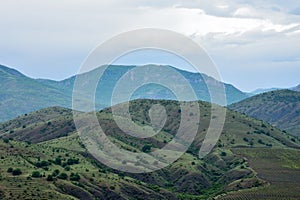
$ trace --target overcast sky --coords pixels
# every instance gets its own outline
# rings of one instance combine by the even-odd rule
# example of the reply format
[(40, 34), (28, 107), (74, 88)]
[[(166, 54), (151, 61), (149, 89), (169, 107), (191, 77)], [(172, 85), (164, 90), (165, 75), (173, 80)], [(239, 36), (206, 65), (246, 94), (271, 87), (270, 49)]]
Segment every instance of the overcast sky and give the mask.
[[(163, 28), (175, 31), (190, 37), (199, 44), (203, 46), (216, 64), (223, 81), (231, 83), (243, 91), (250, 91), (257, 88), (276, 87), (290, 87), (300, 84), (300, 1), (294, 0), (255, 0), (251, 1), (241, 0), (225, 0), (221, 1), (213, 0), (166, 0), (162, 1), (148, 0), (111, 0), (107, 1), (101, 0), (25, 0), (21, 1), (15, 0), (0, 0), (0, 64), (14, 68), (31, 77), (40, 78), (49, 78), (59, 80), (75, 74), (86, 57), (97, 45), (117, 34), (137, 28)], [(132, 64), (143, 64), (141, 60), (132, 60)]]

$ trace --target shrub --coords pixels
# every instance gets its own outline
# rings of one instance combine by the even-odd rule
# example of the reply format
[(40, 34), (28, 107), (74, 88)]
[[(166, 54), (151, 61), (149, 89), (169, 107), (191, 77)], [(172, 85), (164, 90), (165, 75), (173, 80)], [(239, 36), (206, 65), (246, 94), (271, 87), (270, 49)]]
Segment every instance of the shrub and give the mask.
[(47, 161), (40, 161), (42, 162), (38, 162), (34, 165), (39, 168), (44, 168), (50, 165), (51, 165), (51, 163)]
[(39, 178), (41, 175), (39, 171), (33, 171), (32, 173), (32, 177), (37, 178)]
[(53, 181), (54, 180), (52, 175), (48, 175), (46, 180), (49, 181)]
[(63, 173), (59, 174), (59, 176), (57, 178), (65, 180), (69, 177), (68, 176), (66, 173)]
[(64, 169), (67, 171), (70, 171), (71, 168), (69, 168), (71, 167), (67, 165)]
[(265, 144), (260, 138), (258, 141), (259, 144)]
[(142, 149), (143, 152), (147, 153), (151, 151), (151, 145), (144, 145)]
[(67, 160), (67, 164), (70, 165), (79, 164), (79, 159), (75, 159), (71, 158)]
[(8, 143), (9, 143), (9, 139), (5, 138), (4, 137), (3, 142)]
[(70, 178), (71, 181), (79, 181), (80, 179), (80, 177), (77, 173), (73, 174), (75, 173), (71, 173)]
[(223, 153), (222, 151), (220, 155), (222, 156), (226, 156), (227, 154), (227, 153), (223, 151)]
[(54, 164), (59, 165), (61, 165), (61, 158), (59, 157), (57, 157), (54, 162)]
[(52, 174), (52, 176), (56, 177), (60, 172), (58, 169), (55, 169)]
[(13, 172), (13, 168), (11, 167), (7, 169), (8, 174), (9, 173), (12, 173)]
[(18, 168), (12, 171), (13, 176), (14, 175), (21, 175), (22, 173), (21, 169)]

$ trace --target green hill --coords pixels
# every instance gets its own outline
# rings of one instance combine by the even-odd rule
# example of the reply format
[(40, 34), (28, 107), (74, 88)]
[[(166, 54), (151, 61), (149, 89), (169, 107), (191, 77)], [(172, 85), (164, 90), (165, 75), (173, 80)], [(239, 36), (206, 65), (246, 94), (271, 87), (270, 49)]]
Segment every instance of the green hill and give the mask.
[[(299, 139), (289, 135), (270, 125), (237, 112), (228, 110), (224, 128), (218, 143), (212, 152), (203, 159), (199, 159), (197, 155), (207, 129), (211, 116), (210, 112), (211, 104), (199, 101), (201, 113), (201, 121), (197, 136), (188, 151), (180, 158), (168, 167), (154, 172), (143, 174), (135, 174), (119, 172), (106, 167), (97, 161), (86, 151), (85, 147), (74, 129), (70, 110), (57, 107), (40, 110), (0, 124), (0, 134), (3, 139), (0, 143), (1, 158), (0, 163), (0, 193), (2, 199), (22, 199), (26, 198), (35, 199), (47, 198), (52, 199), (130, 199), (205, 199), (229, 192), (247, 191), (251, 188), (271, 188), (269, 180), (258, 174), (255, 167), (262, 162), (255, 163), (251, 161), (252, 152), (272, 152), (284, 150), (291, 151), (293, 156), (284, 159), (283, 164), (288, 166), (285, 170), (292, 168), (299, 172), (300, 165), (295, 160), (299, 154)], [(130, 103), (130, 112), (134, 121), (141, 125), (150, 125), (148, 111), (151, 106), (158, 103), (165, 106), (168, 117), (166, 124), (160, 133), (153, 137), (145, 139), (137, 139), (123, 133), (117, 126), (113, 120), (110, 107), (97, 113), (99, 121), (109, 138), (118, 146), (132, 151), (142, 151), (144, 146), (150, 144), (152, 150), (164, 146), (173, 136), (177, 132), (180, 115), (178, 102), (162, 100), (135, 100)], [(296, 186), (288, 194), (298, 197), (299, 193)], [(18, 167), (23, 174), (16, 175)], [(294, 185), (299, 186), (297, 179)]]
[(256, 118), (270, 123), (296, 136), (300, 136), (300, 93), (295, 91), (287, 90), (278, 90), (257, 95), (234, 104), (230, 105), (229, 108)]

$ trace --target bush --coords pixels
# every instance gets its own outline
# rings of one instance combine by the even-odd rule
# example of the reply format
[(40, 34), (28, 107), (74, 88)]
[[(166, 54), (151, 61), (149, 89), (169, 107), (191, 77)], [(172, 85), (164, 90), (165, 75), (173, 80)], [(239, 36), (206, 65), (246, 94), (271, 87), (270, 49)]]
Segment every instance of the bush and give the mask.
[(258, 141), (259, 144), (265, 144), (260, 138)]
[(70, 178), (71, 181), (79, 181), (80, 180), (80, 176), (76, 173), (77, 174), (71, 173)]
[(144, 145), (142, 149), (143, 152), (147, 153), (151, 151), (151, 145)]
[(3, 142), (8, 143), (9, 143), (9, 139), (5, 138), (4, 137)]
[(39, 178), (41, 175), (39, 171), (33, 171), (32, 173), (32, 177), (37, 178)]
[(35, 166), (39, 168), (44, 168), (50, 165), (51, 165), (51, 163), (47, 161), (43, 161), (35, 163)]
[(75, 159), (71, 158), (67, 160), (67, 164), (70, 165), (79, 164), (79, 159)]
[(222, 156), (226, 156), (227, 154), (227, 153), (223, 151), (223, 153), (222, 151), (220, 155)]
[(12, 173), (13, 171), (13, 167), (12, 169), (11, 167), (7, 169), (7, 171), (8, 173)]
[(61, 158), (59, 157), (57, 157), (54, 162), (54, 164), (59, 165), (61, 165)]
[(57, 178), (65, 180), (69, 177), (68, 176), (66, 173), (63, 173), (59, 174), (59, 176)]
[(12, 171), (13, 176), (14, 175), (21, 175), (22, 173), (21, 169), (18, 168)]
[(46, 180), (49, 181), (53, 181), (54, 180), (52, 175), (48, 175)]
[(61, 172), (57, 169), (55, 169), (52, 174), (52, 176), (57, 177), (55, 176), (59, 176), (57, 175)]

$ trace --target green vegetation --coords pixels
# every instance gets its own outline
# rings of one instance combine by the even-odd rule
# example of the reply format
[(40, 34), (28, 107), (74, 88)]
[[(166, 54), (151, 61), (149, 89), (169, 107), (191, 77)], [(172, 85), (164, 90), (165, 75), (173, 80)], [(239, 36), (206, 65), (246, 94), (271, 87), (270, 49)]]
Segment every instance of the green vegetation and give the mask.
[(248, 115), (261, 120), (268, 122), (275, 126), (279, 127), (282, 130), (297, 136), (300, 136), (300, 92), (293, 91), (289, 90), (277, 90), (257, 95), (234, 104), (230, 105), (229, 108)]
[[(299, 140), (270, 125), (233, 111), (228, 110), (225, 125), (218, 144), (210, 154), (202, 159), (198, 159), (198, 152), (209, 125), (210, 115), (210, 103), (200, 102), (201, 122), (196, 139), (186, 153), (172, 164), (164, 169), (145, 174), (134, 174), (119, 172), (109, 168), (98, 162), (90, 155), (74, 129), (65, 129), (73, 121), (69, 110), (56, 107), (38, 111), (1, 124), (0, 129), (3, 138), (0, 142), (0, 176), (0, 189), (3, 193), (3, 199), (24, 199), (28, 198), (39, 199), (139, 199), (143, 198), (156, 199), (209, 199), (217, 196), (227, 198), (224, 194), (239, 194), (245, 191), (262, 189), (267, 196), (272, 189), (273, 180), (267, 179), (269, 175), (261, 170), (260, 166), (266, 166), (265, 162), (271, 163), (265, 167), (278, 166), (279, 172), (288, 171), (288, 176), (278, 176), (279, 182), (287, 182), (290, 177), (294, 186), (289, 193), (298, 198), (299, 181), (296, 176), (299, 171)], [(138, 100), (130, 102), (130, 110), (133, 120), (144, 126), (150, 125), (150, 119), (148, 112), (152, 105), (159, 104), (166, 106), (167, 121), (162, 131), (150, 138), (141, 139), (135, 138), (123, 133), (114, 122), (110, 109), (106, 109), (97, 113), (100, 123), (110, 139), (119, 147), (135, 152), (149, 152), (162, 147), (173, 138), (179, 126), (180, 118), (179, 106), (178, 102), (172, 101)], [(19, 169), (22, 173), (16, 176), (12, 175), (14, 169)], [(44, 134), (39, 133), (42, 128), (33, 127), (45, 127)], [(242, 193), (247, 199), (252, 196)], [(32, 126), (32, 132), (27, 128)], [(51, 130), (54, 135), (50, 137)], [(52, 125), (47, 125), (50, 120)], [(276, 172), (275, 167), (272, 173)], [(261, 159), (255, 160), (256, 157)]]

